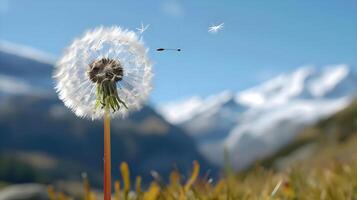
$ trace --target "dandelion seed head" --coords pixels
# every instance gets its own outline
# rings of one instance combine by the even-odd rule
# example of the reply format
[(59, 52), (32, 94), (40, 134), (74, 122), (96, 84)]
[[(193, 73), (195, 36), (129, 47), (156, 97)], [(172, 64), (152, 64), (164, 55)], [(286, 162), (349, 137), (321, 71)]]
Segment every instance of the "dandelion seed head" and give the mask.
[(114, 25), (113, 27), (102, 27), (86, 32), (82, 37), (75, 39), (67, 49), (62, 57), (57, 63), (55, 68), (54, 77), (56, 85), (56, 90), (60, 98), (77, 116), (86, 118), (95, 119), (103, 118), (105, 111), (104, 109), (96, 109), (97, 96), (96, 91), (97, 85), (105, 80), (114, 82), (119, 99), (126, 103), (127, 108), (123, 107), (115, 111), (110, 112), (111, 117), (119, 116), (124, 117), (131, 111), (140, 109), (148, 97), (152, 88), (151, 83), (152, 75), (152, 65), (147, 55), (147, 51), (141, 39), (139, 39), (135, 32), (123, 29)]

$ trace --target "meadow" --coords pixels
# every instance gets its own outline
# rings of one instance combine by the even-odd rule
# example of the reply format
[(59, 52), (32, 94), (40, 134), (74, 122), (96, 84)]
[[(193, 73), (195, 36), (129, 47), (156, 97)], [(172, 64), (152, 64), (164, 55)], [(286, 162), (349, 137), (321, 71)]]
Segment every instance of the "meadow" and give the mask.
[[(276, 156), (264, 161), (257, 162), (255, 166), (243, 172), (234, 172), (227, 163), (219, 179), (212, 179), (204, 172), (200, 171), (200, 164), (194, 160), (191, 174), (186, 176), (175, 170), (171, 172), (168, 182), (164, 182), (158, 174), (147, 188), (141, 185), (142, 180), (139, 176), (134, 180), (130, 180), (130, 172), (129, 167), (124, 161), (117, 172), (121, 174), (121, 179), (115, 181), (113, 199), (118, 200), (229, 200), (243, 199), (262, 200), (268, 199), (309, 200), (317, 199), (330, 200), (357, 200), (357, 150), (356, 117), (357, 106), (356, 102), (349, 107), (335, 115), (318, 123), (314, 126), (307, 129), (296, 138), (293, 152), (306, 148), (313, 149), (303, 158), (293, 160), (282, 169), (275, 168), (273, 164), (282, 159), (282, 152), (277, 152)], [(75, 198), (87, 200), (96, 200), (102, 198), (100, 192), (91, 189), (88, 177), (83, 178), (83, 192)], [(51, 200), (67, 200), (74, 199), (60, 192), (50, 185), (48, 190)], [(280, 151), (286, 152), (286, 148)]]

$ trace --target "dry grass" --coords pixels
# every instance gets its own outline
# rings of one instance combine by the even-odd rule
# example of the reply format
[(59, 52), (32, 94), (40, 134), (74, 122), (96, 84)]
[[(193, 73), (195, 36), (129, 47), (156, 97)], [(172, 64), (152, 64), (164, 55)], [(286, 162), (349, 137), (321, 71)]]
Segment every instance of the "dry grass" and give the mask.
[[(198, 163), (194, 162), (191, 176), (187, 180), (183, 180), (181, 174), (177, 171), (173, 171), (169, 178), (169, 183), (165, 185), (157, 181), (153, 181), (148, 188), (143, 189), (141, 185), (141, 178), (137, 177), (134, 183), (130, 184), (129, 175), (129, 169), (126, 163), (121, 164), (120, 170), (123, 180), (115, 182), (113, 200), (226, 200), (247, 199), (258, 200), (273, 199), (312, 200), (316, 199), (329, 200), (357, 200), (357, 156), (352, 152), (357, 153), (357, 136), (342, 144), (334, 144), (322, 145), (317, 154), (303, 161), (300, 161), (290, 168), (284, 171), (276, 172), (258, 166), (253, 170), (244, 174), (235, 174), (231, 172), (227, 172), (225, 176), (216, 181), (205, 178), (198, 177), (200, 167)], [(86, 200), (98, 200), (103, 198), (90, 190), (88, 179), (84, 177), (84, 197), (79, 198)], [(62, 193), (56, 193), (52, 187), (48, 187), (51, 200), (68, 200), (73, 198), (68, 197)], [(133, 184), (135, 187), (131, 188)]]
[[(357, 104), (356, 100), (352, 105), (337, 114), (319, 123), (311, 129), (308, 129), (297, 138), (293, 144), (284, 149), (283, 153), (279, 152), (267, 161), (263, 162), (253, 169), (246, 172), (237, 174), (232, 171), (230, 166), (226, 166), (224, 175), (218, 181), (207, 178), (199, 177), (200, 164), (194, 161), (191, 175), (185, 181), (179, 171), (172, 171), (167, 184), (163, 184), (160, 180), (154, 181), (145, 190), (141, 185), (141, 177), (137, 177), (134, 183), (130, 184), (129, 166), (123, 162), (119, 168), (122, 179), (115, 182), (112, 200), (241, 200), (274, 200), (357, 200)], [(315, 148), (302, 159), (294, 160), (276, 172), (271, 169), (275, 161), (285, 156), (291, 159), (294, 152), (307, 146), (312, 144)], [(91, 190), (87, 177), (83, 179), (84, 193), (77, 199), (90, 200), (98, 200), (103, 198)], [(53, 188), (49, 186), (49, 194), (52, 200), (67, 200), (72, 199), (61, 193), (55, 192)], [(268, 168), (261, 167), (266, 165)], [(131, 188), (132, 184), (136, 187)]]

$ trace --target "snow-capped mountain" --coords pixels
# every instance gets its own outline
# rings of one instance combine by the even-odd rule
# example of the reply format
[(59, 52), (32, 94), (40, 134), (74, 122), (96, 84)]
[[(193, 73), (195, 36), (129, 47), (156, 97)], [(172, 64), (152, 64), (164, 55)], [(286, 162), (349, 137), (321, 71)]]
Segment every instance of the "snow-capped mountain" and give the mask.
[(221, 94), (204, 99), (197, 97), (177, 103), (171, 103), (159, 108), (160, 112), (173, 123), (179, 124), (196, 139), (202, 153), (209, 159), (218, 164), (223, 163), (224, 151), (228, 150), (234, 166), (238, 169), (244, 168), (256, 160), (272, 153), (291, 141), (301, 129), (342, 109), (357, 95), (357, 78), (347, 65), (337, 65), (326, 67), (320, 70), (311, 66), (303, 67), (289, 74), (282, 74), (260, 85), (236, 94), (226, 91)]
[(192, 118), (195, 114), (195, 113), (199, 111), (200, 107), (202, 107), (204, 102), (202, 98), (195, 96), (181, 101), (178, 101), (172, 102), (165, 104), (161, 105), (158, 109), (164, 116), (166, 119), (173, 123), (178, 124), (182, 122), (187, 121)]
[(254, 107), (262, 105), (265, 106), (272, 106), (286, 103), (294, 99), (307, 99), (330, 98), (338, 98), (347, 95), (351, 92), (355, 93), (357, 77), (349, 68), (347, 65), (337, 65), (335, 66), (328, 66), (321, 70), (318, 70), (311, 66), (303, 67), (290, 74), (283, 74), (265, 83), (242, 92), (237, 95), (240, 103)]
[(193, 97), (185, 101), (186, 100), (170, 103), (159, 107), (160, 112), (172, 123), (179, 124), (196, 138), (199, 143), (213, 141), (227, 137), (229, 130), (235, 126), (237, 120), (241, 113), (245, 111), (247, 107), (238, 103), (235, 94), (229, 91), (223, 91), (222, 93), (208, 97), (206, 100), (198, 97)]

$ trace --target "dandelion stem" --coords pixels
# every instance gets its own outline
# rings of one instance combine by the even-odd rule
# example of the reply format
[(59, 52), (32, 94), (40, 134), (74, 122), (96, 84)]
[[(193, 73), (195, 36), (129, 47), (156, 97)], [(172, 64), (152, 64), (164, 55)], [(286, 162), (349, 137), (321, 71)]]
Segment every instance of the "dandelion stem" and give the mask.
[(111, 200), (111, 151), (110, 132), (110, 123), (109, 108), (110, 107), (106, 106), (104, 120), (104, 189), (103, 187), (104, 193), (104, 200)]

